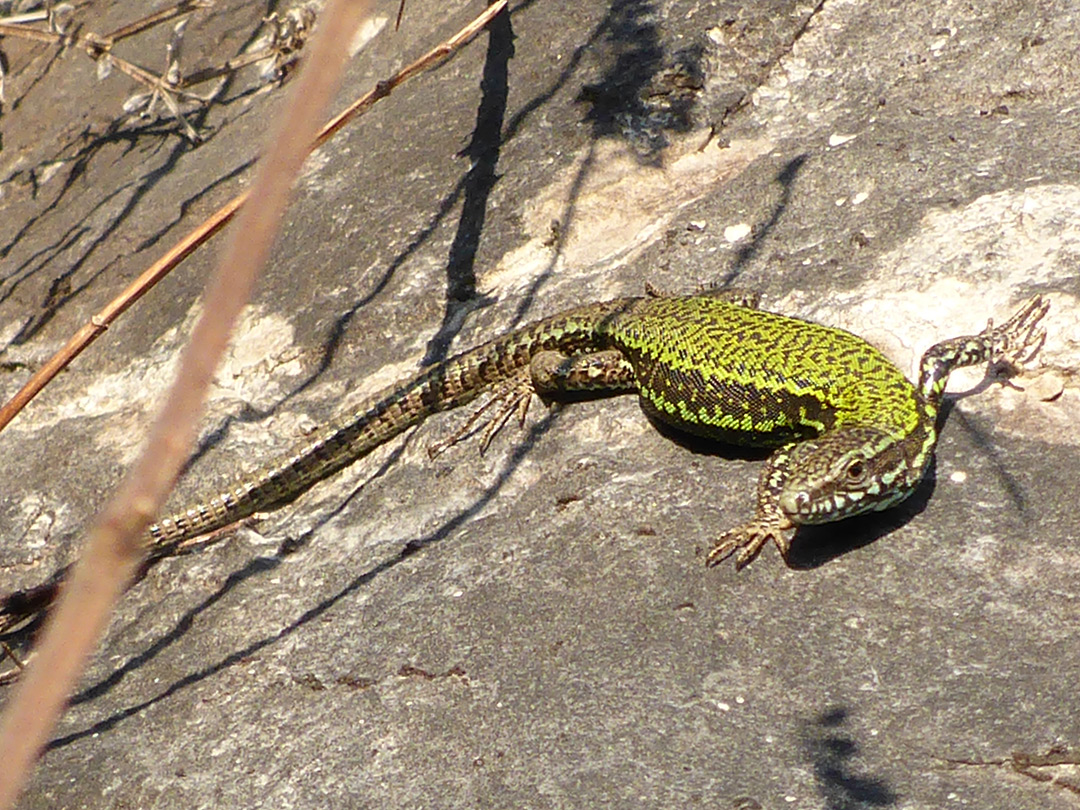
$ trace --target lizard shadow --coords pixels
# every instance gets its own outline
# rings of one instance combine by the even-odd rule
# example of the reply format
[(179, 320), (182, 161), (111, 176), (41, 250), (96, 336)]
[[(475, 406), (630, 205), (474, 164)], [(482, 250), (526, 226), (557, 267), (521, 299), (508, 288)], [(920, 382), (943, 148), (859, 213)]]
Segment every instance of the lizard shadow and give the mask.
[[(911, 496), (901, 503), (883, 512), (873, 512), (822, 525), (808, 525), (800, 527), (793, 538), (787, 558), (788, 567), (797, 570), (810, 570), (872, 543), (905, 525), (926, 508), (936, 486), (936, 457), (933, 457), (923, 478)], [(733, 460), (763, 462), (775, 451), (771, 449), (740, 446), (696, 436), (679, 430), (649, 417), (650, 422), (664, 436), (694, 454)]]
[(936, 464), (932, 461), (931, 468), (911, 496), (901, 503), (883, 512), (873, 512), (852, 517), (833, 523), (800, 527), (793, 540), (787, 559), (788, 567), (797, 570), (812, 570), (830, 562), (835, 559), (872, 543), (904, 526), (925, 509), (937, 483), (932, 471)]

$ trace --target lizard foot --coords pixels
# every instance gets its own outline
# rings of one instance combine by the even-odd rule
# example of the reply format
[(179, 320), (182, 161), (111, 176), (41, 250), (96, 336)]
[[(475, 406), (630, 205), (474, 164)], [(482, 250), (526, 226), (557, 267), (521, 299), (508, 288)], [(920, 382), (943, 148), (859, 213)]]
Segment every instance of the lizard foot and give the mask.
[(494, 406), (498, 406), (496, 412), (485, 419), (480, 448), (481, 455), (485, 452), (493, 438), (501, 429), (516, 410), (519, 422), (523, 427), (534, 391), (529, 368), (525, 367), (507, 379), (494, 390), (488, 400), (475, 410), (461, 427), (450, 436), (428, 447), (428, 455), (432, 459), (458, 442), (472, 431), (477, 422)]
[(736, 571), (741, 569), (753, 561), (770, 541), (776, 545), (782, 556), (786, 559), (790, 543), (787, 531), (792, 527), (790, 523), (785, 524), (779, 521), (769, 521), (758, 519), (743, 526), (724, 532), (716, 542), (706, 558), (706, 565), (712, 568), (734, 554)]

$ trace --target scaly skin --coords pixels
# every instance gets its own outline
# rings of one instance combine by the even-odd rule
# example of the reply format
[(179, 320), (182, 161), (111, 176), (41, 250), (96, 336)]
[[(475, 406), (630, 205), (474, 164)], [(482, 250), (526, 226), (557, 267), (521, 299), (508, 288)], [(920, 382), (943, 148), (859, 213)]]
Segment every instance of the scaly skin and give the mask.
[(534, 356), (547, 350), (579, 353), (595, 346), (595, 326), (624, 302), (614, 301), (583, 306), (528, 325), (421, 371), (410, 379), (387, 387), (315, 433), (309, 440), (234, 486), (152, 525), (146, 532), (151, 554), (158, 554), (190, 538), (227, 526), (257, 512), (284, 505), (377, 447), (435, 413), (464, 405), (501, 383), (518, 381)]
[(936, 418), (948, 375), (956, 368), (990, 362), (1015, 364), (1038, 349), (1045, 335), (1039, 325), (1049, 303), (1036, 296), (1002, 327), (936, 344), (924, 355), (917, 387), (871, 345), (848, 332), (754, 309), (738, 296), (720, 295), (628, 298), (582, 306), (534, 323), (461, 354), (388, 388), (324, 428), (303, 445), (237, 485), (152, 526), (146, 538), (153, 555), (161, 554), (178, 543), (291, 501), (311, 487), (432, 414), (465, 404), (489, 390), (503, 407), (492, 423), (496, 430), (516, 405), (522, 413), (533, 393), (547, 397), (580, 390), (637, 391), (647, 414), (680, 430), (741, 445), (778, 447), (760, 477), (755, 520), (721, 535), (707, 560), (712, 565), (737, 552), (737, 566), (748, 564), (770, 540), (786, 556), (791, 534), (798, 525), (833, 521), (864, 512), (888, 508), (910, 495), (924, 474), (937, 441)]

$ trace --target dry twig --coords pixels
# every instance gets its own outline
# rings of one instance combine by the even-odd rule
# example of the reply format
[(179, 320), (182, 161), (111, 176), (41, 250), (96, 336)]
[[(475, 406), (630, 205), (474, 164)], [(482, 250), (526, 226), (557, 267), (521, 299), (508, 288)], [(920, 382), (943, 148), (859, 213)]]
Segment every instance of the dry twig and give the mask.
[(152, 428), (147, 447), (91, 530), (87, 547), (46, 624), (36, 658), (16, 686), (0, 720), (0, 808), (11, 807), (116, 603), (144, 555), (143, 532), (168, 494), (193, 442), (204, 396), (234, 324), (268, 255), (294, 179), (307, 155), (321, 110), (327, 105), (346, 62), (351, 35), (367, 15), (369, 2), (330, 0), (309, 61), (294, 88), (287, 107), (272, 129), (271, 144), (257, 171), (250, 196), (258, 203), (247, 208), (225, 247), (207, 292), (205, 313), (196, 326), (165, 407)]
[[(206, 104), (212, 96), (199, 95), (191, 91), (192, 87), (235, 72), (251, 64), (270, 62), (263, 72), (264, 79), (279, 81), (296, 62), (315, 20), (315, 10), (311, 4), (301, 5), (281, 14), (275, 13), (263, 20), (270, 30), (267, 45), (261, 49), (227, 61), (222, 65), (198, 70), (184, 76), (180, 68), (180, 50), (189, 15), (193, 12), (211, 6), (210, 0), (181, 0), (173, 5), (154, 12), (104, 35), (88, 31), (80, 32), (72, 23), (73, 6), (65, 3), (46, 11), (0, 21), (0, 39), (5, 36), (47, 43), (61, 49), (76, 47), (97, 63), (99, 79), (108, 78), (114, 67), (147, 89), (131, 96), (124, 104), (125, 112), (145, 117), (151, 114), (157, 102), (161, 101), (184, 129), (187, 138), (195, 144), (201, 137), (185, 118), (181, 106), (185, 101)], [(166, 67), (160, 74), (122, 57), (114, 51), (118, 43), (179, 17), (183, 18), (175, 26), (166, 50)], [(0, 67), (0, 101), (2, 97), (4, 75)], [(47, 22), (45, 29), (32, 27), (31, 23)]]
[[(73, 335), (64, 346), (45, 363), (0, 410), (0, 431), (4, 428), (54, 377), (105, 331), (125, 311), (182, 261), (219, 231), (236, 213), (247, 200), (247, 191), (229, 201), (181, 240)], [(471, 40), (499, 13), (505, 9), (508, 0), (498, 0), (454, 35), (388, 78), (377, 83), (376, 87), (359, 98), (322, 128), (310, 147), (312, 151), (325, 143), (351, 120), (366, 111), (408, 79), (438, 66)]]

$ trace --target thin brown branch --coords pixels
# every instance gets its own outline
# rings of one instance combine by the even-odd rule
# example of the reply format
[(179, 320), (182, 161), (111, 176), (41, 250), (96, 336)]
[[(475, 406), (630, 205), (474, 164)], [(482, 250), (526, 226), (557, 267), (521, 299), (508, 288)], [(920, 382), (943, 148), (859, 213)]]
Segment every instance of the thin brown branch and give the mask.
[(65, 40), (64, 36), (54, 32), (32, 28), (19, 24), (12, 24), (0, 23), (0, 37), (8, 36), (53, 44), (59, 43)]
[(190, 87), (226, 75), (233, 73), (249, 65), (272, 58), (278, 53), (274, 48), (267, 48), (228, 60), (218, 66), (201, 69), (183, 77), (180, 82), (172, 86), (176, 90)]
[(52, 356), (0, 410), (0, 429), (7, 425), (44, 386), (86, 348), (106, 331), (109, 325), (198, 247), (221, 229), (234, 215), (247, 199), (246, 191), (223, 206), (173, 247), (71, 337), (62, 349)]
[(12, 17), (0, 24), (0, 37), (7, 36), (43, 42), (51, 44), (78, 42), (94, 60), (102, 54), (109, 53), (115, 43), (185, 14), (211, 6), (209, 0), (183, 0), (173, 6), (154, 12), (140, 19), (125, 25), (106, 35), (100, 35), (89, 32), (74, 38), (67, 34), (50, 30), (29, 27), (26, 23), (45, 20), (47, 15), (20, 18), (20, 22), (12, 22)]
[(90, 531), (88, 544), (45, 627), (36, 658), (17, 685), (0, 719), (0, 809), (12, 806), (101, 633), (116, 602), (147, 551), (141, 535), (168, 494), (193, 443), (204, 396), (233, 327), (268, 256), (294, 180), (308, 153), (322, 109), (329, 104), (347, 60), (351, 36), (369, 12), (370, 1), (332, 0), (326, 7), (307, 63), (302, 68), (287, 105), (273, 127), (270, 145), (256, 172), (250, 195), (257, 203), (246, 207), (227, 241), (206, 295), (204, 313), (196, 325), (165, 407), (152, 428), (146, 448)]
[[(143, 273), (117, 297), (74, 334), (61, 349), (46, 362), (0, 410), (0, 430), (4, 429), (15, 417), (53, 378), (106, 330), (110, 324), (192, 252), (220, 230), (246, 201), (248, 193), (242, 193), (227, 203), (178, 243), (164, 256)], [(388, 78), (377, 83), (376, 87), (356, 100), (324, 126), (314, 140), (311, 149), (320, 147), (356, 116), (361, 114), (408, 79), (435, 67), (474, 38), (507, 4), (506, 0), (498, 0), (453, 36)]]
[(461, 29), (452, 37), (437, 46), (389, 78), (378, 82), (373, 89), (355, 101), (325, 126), (315, 141), (313, 148), (318, 148), (354, 117), (365, 111), (380, 99), (387, 96), (402, 83), (418, 74), (436, 67), (479, 34), (490, 21), (507, 7), (507, 0), (498, 0)]

